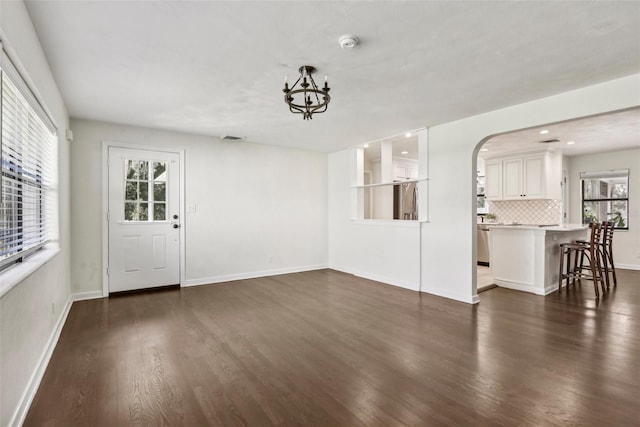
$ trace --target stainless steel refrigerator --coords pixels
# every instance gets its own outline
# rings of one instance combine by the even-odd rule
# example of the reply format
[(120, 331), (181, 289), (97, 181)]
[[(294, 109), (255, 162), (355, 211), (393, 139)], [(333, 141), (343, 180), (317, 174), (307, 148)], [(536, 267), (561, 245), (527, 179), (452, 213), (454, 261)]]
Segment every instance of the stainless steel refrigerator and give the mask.
[(394, 207), (393, 218), (399, 220), (418, 220), (417, 193), (417, 187), (415, 182), (411, 182), (409, 183), (402, 183), (394, 185)]

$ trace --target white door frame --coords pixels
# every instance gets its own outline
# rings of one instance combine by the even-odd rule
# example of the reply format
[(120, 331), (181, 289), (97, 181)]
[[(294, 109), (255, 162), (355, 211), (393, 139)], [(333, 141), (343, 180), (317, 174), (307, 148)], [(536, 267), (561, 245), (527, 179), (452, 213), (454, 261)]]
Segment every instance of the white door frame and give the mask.
[(185, 228), (186, 224), (185, 207), (185, 184), (184, 149), (144, 145), (110, 141), (102, 141), (102, 206), (101, 210), (102, 218), (102, 296), (106, 298), (109, 294), (109, 285), (108, 270), (109, 261), (108, 257), (109, 253), (109, 243), (108, 222), (107, 218), (109, 198), (108, 190), (109, 186), (109, 170), (108, 166), (109, 152), (109, 147), (116, 147), (120, 148), (175, 153), (179, 155), (180, 172), (179, 201), (179, 213), (181, 220), (181, 226), (179, 230), (179, 252), (180, 287), (184, 286), (186, 282), (185, 261)]

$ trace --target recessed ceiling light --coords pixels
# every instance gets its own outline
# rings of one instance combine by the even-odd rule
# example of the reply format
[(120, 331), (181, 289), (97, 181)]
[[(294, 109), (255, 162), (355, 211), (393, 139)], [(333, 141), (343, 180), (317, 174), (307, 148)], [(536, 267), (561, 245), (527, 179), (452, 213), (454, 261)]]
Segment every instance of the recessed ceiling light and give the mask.
[(570, 145), (574, 145), (575, 143), (575, 141), (569, 141), (565, 144)]
[(401, 154), (408, 154), (408, 151), (402, 151)]
[(541, 135), (548, 134), (549, 132), (548, 130), (544, 129), (539, 132)]
[(409, 138), (410, 137), (413, 135), (409, 132), (407, 132), (406, 134), (405, 132), (405, 137)]
[(480, 151), (483, 152), (489, 151), (489, 149), (487, 148), (481, 148)]
[(367, 144), (366, 142), (364, 145), (364, 148), (368, 148), (369, 146), (368, 142)]

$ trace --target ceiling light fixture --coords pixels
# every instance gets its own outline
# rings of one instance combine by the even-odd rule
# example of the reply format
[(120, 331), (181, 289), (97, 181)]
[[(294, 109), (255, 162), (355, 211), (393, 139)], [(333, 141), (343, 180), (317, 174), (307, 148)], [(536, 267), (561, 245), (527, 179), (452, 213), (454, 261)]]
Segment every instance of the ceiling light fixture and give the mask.
[(569, 141), (565, 144), (570, 145), (574, 145), (575, 143), (575, 141)]
[(408, 151), (403, 151), (400, 153), (404, 155), (408, 154)]
[(489, 151), (489, 149), (487, 148), (481, 148), (480, 151), (483, 152)]
[(543, 129), (545, 130), (541, 130), (539, 133), (539, 134), (544, 135), (549, 133), (549, 130)]
[(287, 82), (287, 76), (285, 76), (284, 99), (288, 105), (291, 112), (295, 114), (303, 114), (303, 120), (311, 120), (314, 113), (322, 113), (326, 111), (331, 98), (329, 94), (330, 89), (328, 86), (327, 77), (325, 74), (324, 87), (320, 88), (316, 85), (312, 75), (316, 70), (314, 66), (304, 65), (299, 68), (300, 76), (290, 89)]
[(405, 132), (405, 137), (408, 138), (410, 138), (412, 135), (412, 133), (408, 132), (406, 134)]

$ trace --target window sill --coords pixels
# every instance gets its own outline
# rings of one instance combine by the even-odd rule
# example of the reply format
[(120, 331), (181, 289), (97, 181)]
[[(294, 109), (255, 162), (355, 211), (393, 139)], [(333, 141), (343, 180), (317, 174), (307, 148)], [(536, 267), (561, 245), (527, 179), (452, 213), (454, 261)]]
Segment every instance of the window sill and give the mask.
[(12, 289), (53, 258), (60, 252), (60, 248), (53, 245), (47, 245), (41, 250), (29, 257), (23, 262), (17, 264), (9, 268), (4, 271), (0, 272), (0, 298), (1, 298)]

